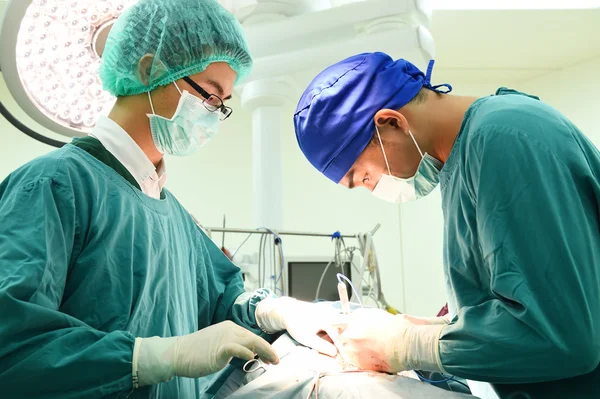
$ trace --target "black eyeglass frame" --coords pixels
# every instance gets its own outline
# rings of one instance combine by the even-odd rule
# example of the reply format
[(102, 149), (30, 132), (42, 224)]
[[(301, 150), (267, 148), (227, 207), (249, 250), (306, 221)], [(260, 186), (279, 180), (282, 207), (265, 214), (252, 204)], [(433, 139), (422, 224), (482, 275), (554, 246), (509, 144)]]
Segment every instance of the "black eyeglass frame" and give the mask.
[[(182, 78), (187, 83), (199, 94), (204, 98), (203, 103), (204, 106), (208, 111), (213, 112), (220, 111), (221, 115), (220, 120), (223, 121), (229, 118), (233, 112), (232, 108), (224, 105), (223, 100), (218, 96), (214, 94), (209, 93), (196, 83), (190, 78), (186, 76)], [(212, 98), (218, 100), (218, 105), (213, 105), (208, 102)]]

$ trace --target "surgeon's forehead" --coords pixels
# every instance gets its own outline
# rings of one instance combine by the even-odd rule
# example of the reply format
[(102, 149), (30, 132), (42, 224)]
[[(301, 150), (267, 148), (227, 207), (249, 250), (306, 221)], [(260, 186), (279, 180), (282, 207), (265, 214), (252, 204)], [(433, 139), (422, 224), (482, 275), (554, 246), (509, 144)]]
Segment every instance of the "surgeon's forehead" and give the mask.
[(221, 84), (216, 80), (211, 78), (207, 78), (204, 83), (209, 86), (207, 87), (212, 90), (211, 94), (215, 94), (217, 95), (224, 100), (228, 100), (232, 98), (232, 94), (225, 95), (225, 90)]
[[(232, 98), (231, 89), (234, 87), (227, 87), (229, 82), (233, 86), (236, 74), (229, 64), (222, 62), (210, 64), (205, 70), (190, 77), (205, 90), (212, 94), (218, 95), (223, 100), (228, 100)], [(227, 75), (227, 79), (222, 78), (224, 73)]]

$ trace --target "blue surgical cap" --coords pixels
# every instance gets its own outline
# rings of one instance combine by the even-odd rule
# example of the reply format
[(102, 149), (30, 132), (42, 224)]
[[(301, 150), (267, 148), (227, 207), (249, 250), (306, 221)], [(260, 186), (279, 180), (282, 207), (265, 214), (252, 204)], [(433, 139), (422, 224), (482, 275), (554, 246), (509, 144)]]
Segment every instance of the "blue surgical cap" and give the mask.
[(399, 109), (415, 97), (423, 87), (442, 93), (449, 93), (453, 88), (447, 84), (432, 86), (430, 82), (433, 60), (429, 64), (427, 74), (423, 73), (413, 64), (403, 59), (395, 61), (387, 54), (376, 52), (356, 55), (346, 59), (324, 70), (310, 84), (300, 99), (294, 118), (296, 137), (302, 151), (311, 164), (327, 177), (338, 184), (358, 158), (372, 138), (375, 130), (374, 116), (381, 109)]

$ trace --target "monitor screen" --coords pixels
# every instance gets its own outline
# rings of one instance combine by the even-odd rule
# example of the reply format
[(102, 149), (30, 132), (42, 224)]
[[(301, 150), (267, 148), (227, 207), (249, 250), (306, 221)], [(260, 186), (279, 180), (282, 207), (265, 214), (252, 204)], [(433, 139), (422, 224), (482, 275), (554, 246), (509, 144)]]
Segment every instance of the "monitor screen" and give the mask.
[[(311, 302), (315, 300), (317, 288), (322, 275), (329, 262), (330, 261), (299, 261), (295, 262), (289, 261), (288, 267), (289, 296), (293, 297), (297, 299)], [(342, 263), (342, 267), (337, 267), (334, 263), (328, 268), (323, 279), (319, 293), (319, 299), (330, 301), (339, 301), (339, 296), (337, 288), (338, 281), (336, 277), (337, 273), (342, 273), (351, 280), (351, 263), (348, 261)], [(346, 282), (349, 299), (352, 295), (352, 287)]]

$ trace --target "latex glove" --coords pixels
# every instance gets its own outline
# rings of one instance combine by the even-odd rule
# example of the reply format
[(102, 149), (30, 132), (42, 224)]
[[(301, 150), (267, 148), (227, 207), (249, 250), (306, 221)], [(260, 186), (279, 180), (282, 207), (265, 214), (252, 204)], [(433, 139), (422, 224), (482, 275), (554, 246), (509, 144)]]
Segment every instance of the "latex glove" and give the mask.
[(320, 331), (327, 331), (331, 326), (332, 321), (337, 317), (338, 312), (332, 309), (325, 308), (316, 304), (301, 301), (288, 297), (282, 297), (278, 298), (267, 298), (259, 303), (255, 313), (257, 322), (260, 328), (268, 334), (272, 334), (286, 329), (292, 337), (301, 344), (309, 347), (329, 356), (334, 356), (338, 353), (335, 346), (318, 335)]
[(340, 329), (336, 340), (337, 344), (353, 364), (362, 369), (394, 373), (409, 370), (418, 370), (444, 372), (439, 356), (438, 344), (440, 334), (446, 324), (424, 325), (417, 325), (410, 322), (402, 315), (394, 315), (379, 309), (359, 309), (350, 314), (347, 327)]
[(133, 375), (135, 388), (169, 381), (175, 376), (197, 378), (211, 374), (224, 368), (234, 357), (249, 361), (254, 358), (256, 353), (265, 363), (279, 363), (278, 356), (270, 344), (260, 337), (230, 321), (225, 321), (184, 336), (168, 338), (153, 337), (149, 338), (136, 338), (133, 357)]
[(450, 320), (449, 315), (438, 317), (425, 317), (413, 316), (405, 314), (399, 315), (404, 318), (412, 324), (419, 325), (445, 325), (449, 324)]

